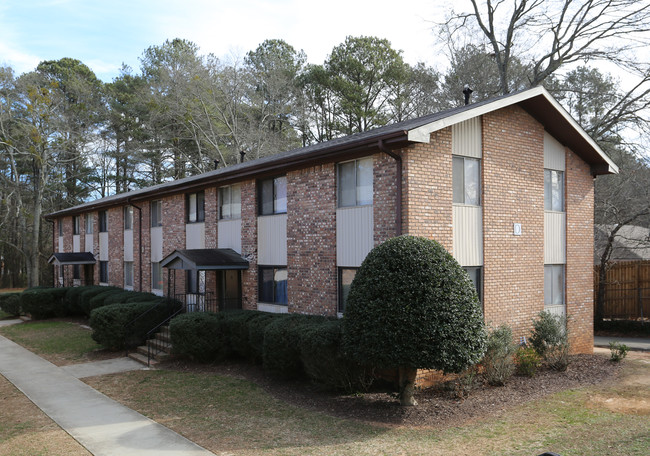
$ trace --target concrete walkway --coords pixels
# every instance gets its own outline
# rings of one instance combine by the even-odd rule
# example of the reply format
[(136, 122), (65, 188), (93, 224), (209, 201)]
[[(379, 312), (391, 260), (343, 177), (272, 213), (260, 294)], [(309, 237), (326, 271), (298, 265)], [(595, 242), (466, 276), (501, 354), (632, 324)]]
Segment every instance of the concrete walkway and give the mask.
[(86, 363), (62, 366), (61, 369), (78, 379), (94, 376), (111, 374), (131, 371), (136, 370), (147, 370), (149, 369), (142, 364), (128, 357), (117, 358)]
[(45, 413), (95, 456), (112, 455), (120, 456), (153, 455), (169, 456), (178, 455), (213, 455), (213, 454), (176, 433), (105, 396), (79, 380), (64, 369), (56, 366), (0, 335), (0, 373), (11, 382)]
[(23, 323), (23, 320), (19, 319), (11, 319), (7, 320), (0, 320), (0, 327)]
[(609, 348), (610, 342), (617, 342), (626, 345), (630, 350), (641, 351), (650, 351), (650, 339), (646, 338), (617, 337), (616, 337), (594, 336), (594, 347), (600, 347)]

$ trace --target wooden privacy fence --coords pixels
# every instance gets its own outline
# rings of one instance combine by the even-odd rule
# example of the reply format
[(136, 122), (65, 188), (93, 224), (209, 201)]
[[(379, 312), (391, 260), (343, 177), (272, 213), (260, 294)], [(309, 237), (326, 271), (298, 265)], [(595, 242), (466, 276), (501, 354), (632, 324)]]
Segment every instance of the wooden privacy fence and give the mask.
[[(605, 296), (604, 302), (603, 317), (607, 319), (618, 319), (637, 320), (650, 318), (650, 261), (626, 261), (612, 264), (607, 271), (606, 275)], [(596, 310), (598, 294), (600, 266), (594, 266), (594, 314)]]

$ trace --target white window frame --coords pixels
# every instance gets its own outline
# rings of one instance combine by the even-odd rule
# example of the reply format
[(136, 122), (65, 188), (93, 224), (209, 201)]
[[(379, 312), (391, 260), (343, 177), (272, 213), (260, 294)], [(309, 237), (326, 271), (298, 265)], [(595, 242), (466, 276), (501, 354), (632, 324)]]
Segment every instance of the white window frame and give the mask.
[[(556, 212), (565, 212), (565, 171), (549, 169), (544, 169), (544, 205), (545, 211)], [(552, 186), (554, 181), (559, 182), (560, 186), (556, 194), (556, 187)], [(554, 203), (559, 200), (559, 206)]]
[[(348, 207), (369, 206), (373, 204), (374, 180), (373, 157), (366, 157), (364, 158), (342, 162), (337, 164), (337, 207)], [(346, 185), (342, 178), (342, 168), (349, 166), (354, 163), (354, 191), (355, 199), (354, 204), (345, 203), (342, 195), (345, 190)], [(362, 200), (360, 194), (361, 182), (362, 174), (359, 170), (363, 169), (361, 165), (369, 165), (370, 175), (370, 183), (369, 200)], [(353, 189), (348, 189), (346, 190), (350, 191)]]
[(161, 227), (163, 223), (162, 218), (162, 200), (155, 200), (150, 202), (150, 224), (152, 228)]
[(128, 205), (124, 207), (124, 230), (126, 231), (133, 230), (133, 206)]
[[(235, 185), (224, 186), (219, 188), (219, 219), (224, 220), (235, 220), (241, 218), (241, 184), (233, 184)], [(235, 202), (233, 197), (238, 195), (239, 203)]]
[(92, 215), (93, 214), (86, 214), (85, 217), (85, 233), (88, 234), (93, 234), (94, 228), (94, 221)]
[[(463, 169), (461, 187), (462, 185), (462, 195), (458, 195), (456, 190), (457, 186), (457, 182), (452, 182), (452, 199), (454, 204), (457, 204), (469, 206), (480, 206), (482, 198), (481, 166), (481, 159), (456, 155), (452, 155), (452, 180), (456, 179), (457, 175), (453, 170), (455, 168), (455, 164), (462, 162)], [(468, 164), (471, 163), (478, 165), (476, 202), (468, 202), (468, 177), (469, 175)]]
[[(566, 264), (544, 264), (544, 299), (545, 307), (556, 306), (566, 306)], [(557, 288), (553, 278), (556, 270), (561, 270), (561, 278), (562, 282)], [(547, 296), (547, 290), (550, 285), (551, 297)], [(558, 302), (555, 302), (559, 296)]]
[(127, 289), (133, 289), (134, 279), (134, 271), (133, 262), (131, 261), (125, 261), (124, 264), (124, 288)]

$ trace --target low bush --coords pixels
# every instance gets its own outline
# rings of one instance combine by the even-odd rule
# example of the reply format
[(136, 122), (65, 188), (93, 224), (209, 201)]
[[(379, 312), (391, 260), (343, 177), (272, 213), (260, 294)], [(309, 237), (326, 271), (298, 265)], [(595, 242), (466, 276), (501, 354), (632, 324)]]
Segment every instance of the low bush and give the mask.
[(224, 329), (226, 333), (232, 349), (234, 353), (242, 357), (249, 357), (252, 350), (249, 341), (249, 336), (248, 321), (259, 316), (262, 312), (247, 310), (235, 310), (222, 313), (223, 317)]
[(32, 288), (24, 291), (20, 295), (20, 306), (23, 312), (31, 315), (32, 319), (36, 320), (66, 316), (66, 307), (63, 301), (68, 289), (66, 288)]
[(95, 341), (107, 348), (117, 350), (134, 347), (144, 343), (148, 332), (167, 318), (176, 307), (175, 301), (156, 301), (150, 302), (113, 304), (97, 308), (91, 312), (89, 324), (93, 330), (92, 337)]
[(78, 304), (79, 308), (83, 311), (85, 315), (89, 317), (92, 310), (90, 302), (92, 298), (108, 291), (117, 291), (115, 290), (124, 291), (120, 288), (115, 287), (99, 286), (91, 286), (81, 292), (78, 299)]
[(627, 355), (629, 348), (625, 344), (621, 344), (618, 342), (613, 341), (609, 343), (611, 355), (610, 360), (613, 362), (619, 362), (623, 360)]
[(266, 327), (274, 321), (280, 318), (288, 318), (288, 314), (273, 314), (260, 312), (256, 317), (247, 320), (246, 324), (248, 328), (249, 337), (248, 338), (248, 351), (247, 358), (254, 363), (263, 363), (264, 341)]
[(566, 370), (570, 361), (569, 354), (570, 349), (566, 321), (566, 317), (552, 314), (543, 310), (533, 322), (533, 330), (529, 340), (535, 350), (542, 358), (547, 365), (552, 369), (560, 371)]
[[(83, 304), (82, 307), (83, 311), (88, 315), (95, 309), (103, 306), (109, 304), (105, 301), (110, 297), (122, 294), (124, 290), (117, 288), (111, 288), (94, 296)], [(120, 300), (114, 303), (124, 303), (125, 301)]]
[(68, 288), (64, 301), (67, 311), (69, 315), (85, 315), (80, 305), (81, 297), (82, 293), (88, 290), (94, 289), (98, 289), (105, 290), (105, 287), (92, 285), (88, 286), (72, 287)]
[(197, 312), (182, 314), (174, 318), (170, 323), (171, 340), (175, 353), (187, 355), (198, 362), (209, 362), (220, 361), (228, 357), (231, 353), (230, 345), (225, 332), (225, 327), (222, 314)]
[(15, 316), (19, 316), (21, 311), (20, 302), (20, 293), (6, 293), (4, 294), (0, 294), (0, 309), (6, 313)]
[(525, 376), (532, 377), (536, 374), (537, 370), (541, 365), (541, 359), (533, 347), (519, 347), (516, 353), (516, 358), (517, 374)]
[(128, 292), (130, 293), (126, 301), (128, 303), (140, 302), (160, 300), (170, 299), (150, 293), (146, 292)]
[(488, 334), (487, 347), (482, 363), (484, 370), (484, 375), (487, 381), (491, 385), (504, 385), (513, 374), (515, 370), (515, 365), (514, 356), (518, 346), (513, 341), (513, 335), (510, 327), (504, 324), (495, 329), (490, 330)]

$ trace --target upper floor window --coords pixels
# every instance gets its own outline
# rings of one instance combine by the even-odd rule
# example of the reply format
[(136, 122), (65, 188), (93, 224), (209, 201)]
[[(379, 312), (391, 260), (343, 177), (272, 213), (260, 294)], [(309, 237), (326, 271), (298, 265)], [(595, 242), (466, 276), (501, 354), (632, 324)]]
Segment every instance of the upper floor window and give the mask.
[(150, 211), (151, 217), (150, 215), (151, 221), (151, 227), (158, 227), (162, 226), (162, 200), (151, 201)]
[(133, 206), (125, 206), (124, 209), (124, 230), (132, 230), (133, 228)]
[(204, 191), (190, 194), (186, 194), (186, 219), (187, 223), (203, 222), (205, 218), (204, 201)]
[(93, 234), (94, 228), (94, 223), (93, 219), (92, 214), (86, 214), (85, 219), (85, 230), (86, 234)]
[(287, 213), (287, 183), (286, 176), (282, 176), (261, 181), (259, 187), (259, 215), (265, 215)]
[(105, 211), (99, 211), (99, 232), (107, 232), (108, 228), (107, 211), (103, 210)]
[(220, 219), (237, 219), (241, 218), (241, 185), (233, 185), (231, 186), (221, 187), (219, 190), (219, 215)]
[(365, 158), (338, 164), (337, 169), (338, 207), (344, 207), (371, 205), (373, 202), (373, 158)]
[(472, 205), (476, 206), (480, 205), (480, 195), (481, 191), (480, 174), (480, 160), (478, 159), (460, 156), (453, 156), (452, 161), (453, 173), (452, 177), (453, 195), (453, 203)]
[(80, 233), (80, 227), (81, 217), (79, 216), (73, 216), (73, 235), (79, 235)]
[(61, 219), (59, 219), (58, 222), (58, 229), (59, 237), (62, 237), (64, 234), (63, 224), (63, 220)]
[(564, 211), (564, 172), (562, 171), (544, 169), (545, 203), (545, 210), (550, 211), (556, 211), (560, 212)]

